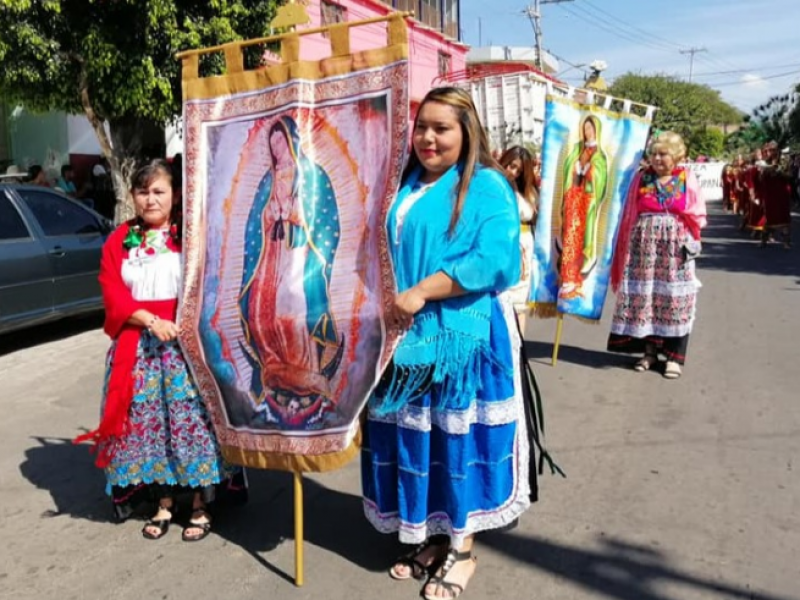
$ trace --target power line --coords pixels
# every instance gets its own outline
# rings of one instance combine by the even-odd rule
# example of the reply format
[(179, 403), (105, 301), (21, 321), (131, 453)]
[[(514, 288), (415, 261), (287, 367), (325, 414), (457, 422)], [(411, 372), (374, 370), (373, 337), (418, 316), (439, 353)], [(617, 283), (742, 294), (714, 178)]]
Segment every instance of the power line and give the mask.
[(800, 66), (800, 63), (788, 63), (790, 64), (763, 66), (746, 68), (721, 71), (715, 71), (696, 73), (693, 77), (712, 77), (722, 75), (728, 75), (760, 71), (766, 71)]
[(541, 23), (542, 16), (541, 9), (541, 5), (554, 4), (560, 4), (566, 2), (571, 2), (575, 0), (534, 0), (534, 4), (527, 7), (523, 12), (530, 20), (534, 30), (536, 46), (536, 64), (539, 69), (544, 71), (544, 66), (542, 58), (543, 38), (543, 33)]
[(696, 53), (708, 52), (707, 48), (701, 47), (691, 47), (691, 48), (678, 51), (682, 54), (689, 54), (690, 56), (689, 83), (693, 82), (692, 81), (693, 71), (694, 57)]
[[(588, 13), (593, 18), (600, 20), (611, 26), (616, 27), (623, 26), (628, 29), (627, 33), (644, 39), (652, 44), (656, 44), (661, 47), (673, 51), (685, 47), (681, 45), (625, 21), (594, 4), (588, 0), (584, 1), (585, 6), (580, 7), (583, 11)], [(586, 10), (591, 8), (591, 11)]]
[[(786, 72), (769, 76), (759, 77), (758, 81), (768, 80), (792, 76), (795, 75), (800, 75), (800, 70), (794, 70)], [(717, 83), (713, 84), (713, 87), (729, 86), (734, 85), (747, 85), (755, 82), (755, 80), (751, 82), (744, 81), (740, 80)]]
[(674, 52), (675, 50), (671, 48), (666, 48), (662, 45), (656, 45), (644, 38), (641, 38), (631, 33), (626, 32), (613, 26), (607, 24), (591, 15), (575, 11), (562, 6), (562, 8), (565, 12), (599, 29), (603, 30), (624, 40), (638, 45), (645, 46), (664, 52)]

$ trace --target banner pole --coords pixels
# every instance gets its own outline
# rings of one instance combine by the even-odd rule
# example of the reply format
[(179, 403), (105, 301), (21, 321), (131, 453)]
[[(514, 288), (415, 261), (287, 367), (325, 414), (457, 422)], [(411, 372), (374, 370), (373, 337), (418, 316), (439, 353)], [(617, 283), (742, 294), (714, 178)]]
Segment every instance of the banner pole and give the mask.
[(557, 362), (558, 355), (563, 329), (563, 313), (559, 313), (557, 323), (556, 333), (552, 357), (552, 366), (556, 366)]
[(304, 538), (304, 530), (303, 484), (302, 473), (294, 472), (294, 522), (295, 544), (295, 585), (301, 588), (304, 584), (304, 554), (303, 550)]

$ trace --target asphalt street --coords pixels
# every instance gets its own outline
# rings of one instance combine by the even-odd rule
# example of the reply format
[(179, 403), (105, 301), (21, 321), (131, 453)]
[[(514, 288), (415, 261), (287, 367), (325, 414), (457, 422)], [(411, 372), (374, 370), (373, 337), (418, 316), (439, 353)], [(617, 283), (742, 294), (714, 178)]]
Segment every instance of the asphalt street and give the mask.
[[(736, 230), (734, 218), (714, 209), (698, 268), (703, 287), (683, 378), (668, 382), (656, 372), (637, 374), (630, 369), (630, 359), (605, 352), (612, 300), (599, 326), (566, 320), (558, 366), (549, 365), (555, 322), (533, 320), (527, 329), (529, 347), (546, 402), (548, 444), (568, 478), (544, 477), (540, 500), (513, 531), (483, 535), (477, 543), (478, 569), (463, 598), (615, 600), (800, 600), (800, 374), (800, 227), (795, 227), (796, 248), (786, 252), (776, 243), (765, 249)], [(112, 522), (103, 480), (86, 448), (72, 445), (70, 439), (97, 423), (106, 340), (97, 317), (53, 325), (0, 337), (0, 598), (85, 600), (148, 599), (409, 599), (419, 597), (417, 583), (390, 581), (385, 570), (400, 549), (394, 538), (375, 533), (362, 516), (358, 461), (337, 472), (306, 477), (306, 585), (298, 589), (293, 586), (292, 479), (285, 473), (250, 471), (250, 503), (218, 514), (212, 536), (198, 544), (183, 544), (177, 527), (157, 543), (141, 538), (141, 521)]]

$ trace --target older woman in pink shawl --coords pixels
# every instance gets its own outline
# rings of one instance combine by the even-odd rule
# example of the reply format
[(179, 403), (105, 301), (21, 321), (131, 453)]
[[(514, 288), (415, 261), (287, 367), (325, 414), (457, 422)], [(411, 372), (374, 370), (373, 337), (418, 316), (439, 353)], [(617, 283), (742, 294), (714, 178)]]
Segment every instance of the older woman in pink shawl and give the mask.
[(698, 182), (692, 173), (679, 165), (686, 155), (686, 148), (681, 136), (672, 132), (662, 132), (655, 139), (650, 148), (650, 167), (636, 175), (629, 189), (612, 264), (611, 284), (618, 297), (607, 347), (611, 351), (644, 355), (632, 365), (636, 372), (647, 372), (659, 364), (659, 354), (667, 358), (662, 374), (669, 379), (676, 379), (681, 376), (695, 315), (697, 294), (700, 284), (695, 275), (695, 259), (700, 253), (700, 231), (706, 224), (706, 208)]

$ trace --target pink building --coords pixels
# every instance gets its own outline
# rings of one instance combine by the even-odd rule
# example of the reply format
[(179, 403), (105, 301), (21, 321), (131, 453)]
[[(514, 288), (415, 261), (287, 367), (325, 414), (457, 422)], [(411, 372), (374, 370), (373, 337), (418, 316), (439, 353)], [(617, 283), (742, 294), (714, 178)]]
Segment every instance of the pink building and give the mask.
[[(416, 18), (409, 21), (410, 93), (412, 114), (427, 91), (434, 86), (437, 79), (465, 69), (468, 46), (459, 41), (460, 0), (308, 0), (306, 9), (311, 20), (310, 27), (346, 21), (355, 21), (384, 15), (394, 11), (413, 11)], [(375, 24), (351, 30), (351, 49), (357, 51), (380, 47), (386, 43), (386, 24)], [(330, 43), (321, 34), (301, 38), (301, 58), (305, 60), (317, 60), (330, 54)]]

